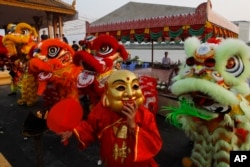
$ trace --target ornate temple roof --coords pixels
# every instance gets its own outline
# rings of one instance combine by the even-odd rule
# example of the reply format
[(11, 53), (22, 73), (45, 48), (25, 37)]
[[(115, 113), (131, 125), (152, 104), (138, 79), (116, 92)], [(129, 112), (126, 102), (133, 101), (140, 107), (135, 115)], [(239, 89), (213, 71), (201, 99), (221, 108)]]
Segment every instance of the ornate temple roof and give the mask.
[(195, 8), (187, 7), (182, 7), (166, 5), (154, 4), (144, 3), (130, 2), (101, 18), (91, 23), (92, 26), (96, 25), (112, 23), (119, 22), (128, 21), (151, 18), (162, 17), (175, 15), (179, 15), (187, 13), (195, 12)]
[[(162, 28), (169, 29), (180, 26), (184, 26), (183, 29), (184, 30), (193, 25), (201, 25), (209, 27), (208, 22), (216, 32), (225, 30), (228, 32), (220, 32), (221, 34), (228, 35), (231, 31), (234, 35), (239, 33), (238, 27), (234, 24), (228, 20), (218, 14), (212, 10), (212, 6), (210, 0), (197, 6), (197, 8), (184, 7), (178, 6), (162, 5), (142, 3), (130, 2), (121, 7), (105, 16), (87, 25), (86, 32), (90, 34), (96, 33), (117, 31), (128, 30), (148, 29), (164, 27)], [(120, 32), (117, 33), (120, 34)]]
[[(75, 17), (77, 17), (77, 12), (74, 5), (75, 1), (74, 0), (72, 4), (68, 4), (60, 0), (0, 0), (0, 28), (2, 28), (8, 24), (11, 23), (22, 22), (26, 22), (30, 24), (34, 23), (33, 16), (43, 17), (46, 21), (47, 14), (45, 13), (50, 12), (57, 13), (65, 15), (64, 16), (63, 21), (71, 20)], [(46, 22), (45, 20), (43, 24), (41, 27), (45, 27), (46, 26)]]

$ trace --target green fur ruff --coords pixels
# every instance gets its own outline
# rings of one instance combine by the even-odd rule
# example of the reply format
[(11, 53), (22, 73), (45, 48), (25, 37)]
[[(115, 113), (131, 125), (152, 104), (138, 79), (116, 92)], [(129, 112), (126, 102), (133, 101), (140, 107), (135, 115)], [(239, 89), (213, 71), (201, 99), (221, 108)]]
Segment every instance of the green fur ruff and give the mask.
[(167, 110), (172, 111), (166, 115), (166, 117), (165, 121), (167, 121), (169, 122), (176, 127), (181, 128), (182, 125), (181, 124), (178, 119), (178, 116), (183, 115), (187, 115), (193, 117), (197, 117), (205, 120), (209, 120), (213, 118), (212, 117), (205, 115), (204, 115), (199, 112), (198, 112), (197, 108), (189, 103), (184, 99), (183, 98), (180, 102), (180, 106), (177, 108), (178, 107), (164, 106), (163, 105), (162, 110), (165, 111)]

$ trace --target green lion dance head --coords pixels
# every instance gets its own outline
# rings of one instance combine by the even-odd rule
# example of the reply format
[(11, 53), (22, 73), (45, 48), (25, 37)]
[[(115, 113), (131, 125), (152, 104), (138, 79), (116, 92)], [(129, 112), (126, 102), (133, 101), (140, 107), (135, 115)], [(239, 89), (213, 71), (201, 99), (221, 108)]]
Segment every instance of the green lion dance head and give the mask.
[(187, 56), (186, 61), (181, 66), (178, 75), (173, 79), (174, 83), (171, 87), (171, 92), (180, 98), (180, 104), (178, 108), (170, 107), (164, 107), (162, 108), (174, 111), (167, 115), (167, 117), (173, 124), (180, 126), (177, 118), (182, 115), (188, 115), (205, 120), (211, 120), (217, 118), (221, 115), (230, 114), (238, 114), (243, 111), (232, 109), (235, 105), (239, 105), (240, 102), (249, 95), (250, 91), (248, 83), (248, 78), (250, 75), (250, 49), (244, 42), (237, 39), (211, 39), (204, 43), (202, 43), (195, 37), (189, 37), (184, 44), (184, 49)]

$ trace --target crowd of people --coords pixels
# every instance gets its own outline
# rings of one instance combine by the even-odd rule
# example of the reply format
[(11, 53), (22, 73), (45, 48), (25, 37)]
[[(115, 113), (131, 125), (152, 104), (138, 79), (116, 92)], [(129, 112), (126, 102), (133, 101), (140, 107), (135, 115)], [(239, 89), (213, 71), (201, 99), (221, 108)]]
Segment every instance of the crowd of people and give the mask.
[[(62, 34), (61, 38), (60, 36), (57, 32), (55, 35), (55, 38), (61, 39), (62, 41), (68, 44), (69, 44), (69, 42), (66, 36), (64, 35), (66, 34)], [(72, 43), (71, 47), (76, 51), (80, 50), (81, 48), (82, 47), (78, 44), (77, 43), (74, 39), (72, 42)], [(48, 39), (49, 39), (49, 35), (47, 34), (45, 30), (43, 30), (41, 35), (40, 38), (41, 41)]]

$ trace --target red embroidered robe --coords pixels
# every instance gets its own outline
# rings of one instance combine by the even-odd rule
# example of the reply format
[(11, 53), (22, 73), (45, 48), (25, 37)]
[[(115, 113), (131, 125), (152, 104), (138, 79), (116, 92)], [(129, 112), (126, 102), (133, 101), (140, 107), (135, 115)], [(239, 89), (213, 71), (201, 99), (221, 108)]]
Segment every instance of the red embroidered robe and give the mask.
[(137, 124), (135, 129), (131, 130), (126, 124), (126, 118), (120, 114), (112, 111), (111, 112), (109, 108), (101, 106), (101, 102), (97, 104), (90, 113), (87, 120), (81, 122), (81, 124), (74, 129), (74, 133), (75, 133), (84, 149), (86, 147), (97, 138), (100, 143), (100, 151), (103, 162), (105, 166), (110, 167), (156, 167), (158, 166), (153, 157), (161, 150), (162, 142), (155, 119), (155, 117), (149, 110), (142, 106), (138, 108), (135, 119)]

